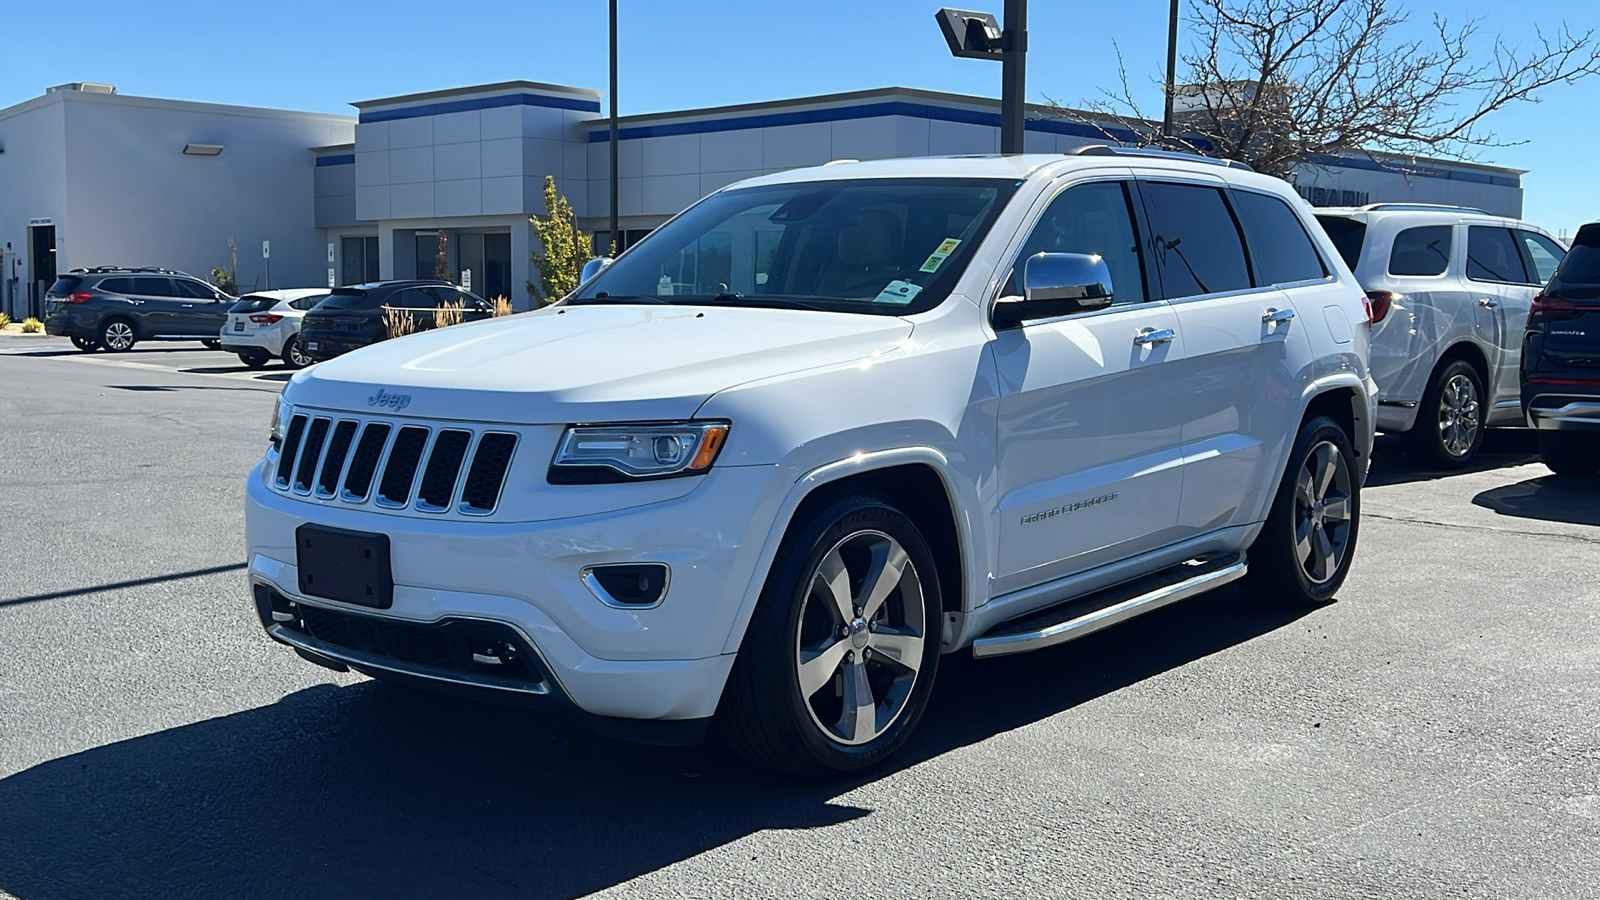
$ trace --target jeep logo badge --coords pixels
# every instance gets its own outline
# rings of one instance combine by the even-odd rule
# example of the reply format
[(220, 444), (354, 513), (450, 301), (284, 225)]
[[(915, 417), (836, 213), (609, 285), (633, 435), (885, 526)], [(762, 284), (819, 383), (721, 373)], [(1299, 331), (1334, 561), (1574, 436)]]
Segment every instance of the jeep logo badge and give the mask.
[(397, 411), (405, 409), (411, 403), (411, 396), (407, 394), (397, 394), (381, 389), (367, 400), (369, 407), (387, 407)]

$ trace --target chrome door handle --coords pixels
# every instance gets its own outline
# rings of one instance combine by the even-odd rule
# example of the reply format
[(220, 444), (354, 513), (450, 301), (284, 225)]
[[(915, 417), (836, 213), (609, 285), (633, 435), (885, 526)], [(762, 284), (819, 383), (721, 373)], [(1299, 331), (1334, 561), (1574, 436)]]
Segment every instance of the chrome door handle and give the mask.
[(146, 302), (142, 300), (128, 300), (127, 302), (131, 305), (141, 305)]
[(191, 308), (195, 305), (191, 303), (187, 303), (182, 305), (182, 307), (187, 309)]
[(1499, 302), (1492, 298), (1482, 298), (1478, 300), (1478, 304), (1484, 308), (1493, 309), (1499, 307)]
[(1170, 328), (1157, 329), (1153, 328), (1145, 328), (1135, 335), (1134, 342), (1139, 345), (1148, 346), (1171, 342), (1176, 336), (1176, 332)]
[(1292, 320), (1295, 316), (1295, 311), (1292, 309), (1286, 309), (1268, 308), (1262, 317), (1261, 321), (1265, 324), (1269, 324), (1285, 322)]

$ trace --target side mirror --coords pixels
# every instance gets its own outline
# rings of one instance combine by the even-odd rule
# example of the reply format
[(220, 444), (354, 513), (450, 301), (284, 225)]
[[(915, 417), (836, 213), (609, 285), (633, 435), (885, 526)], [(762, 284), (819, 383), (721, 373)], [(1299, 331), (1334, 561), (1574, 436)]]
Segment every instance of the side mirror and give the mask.
[(1071, 253), (1038, 253), (1025, 261), (1022, 279), (1024, 295), (1020, 298), (1003, 298), (995, 303), (991, 321), (997, 330), (1017, 328), (1026, 322), (1101, 309), (1110, 306), (1113, 300), (1113, 287), (1108, 267), (1099, 255)]
[(582, 269), (580, 279), (580, 283), (585, 283), (609, 266), (614, 260), (609, 257), (599, 257), (590, 260), (585, 263)]

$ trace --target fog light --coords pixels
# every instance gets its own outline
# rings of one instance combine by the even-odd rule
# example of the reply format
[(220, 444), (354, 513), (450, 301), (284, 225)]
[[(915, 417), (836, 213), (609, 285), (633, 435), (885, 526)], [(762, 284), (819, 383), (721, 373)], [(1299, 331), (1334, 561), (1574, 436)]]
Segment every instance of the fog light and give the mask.
[(665, 564), (622, 564), (588, 567), (582, 571), (583, 584), (602, 602), (614, 607), (635, 609), (653, 607), (661, 602), (668, 587), (671, 572)]

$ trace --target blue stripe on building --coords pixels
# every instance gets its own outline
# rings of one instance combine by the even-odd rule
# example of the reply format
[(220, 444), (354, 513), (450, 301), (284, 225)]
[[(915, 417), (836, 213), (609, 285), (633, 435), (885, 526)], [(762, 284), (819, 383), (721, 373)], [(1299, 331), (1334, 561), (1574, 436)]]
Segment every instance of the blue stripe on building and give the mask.
[(1385, 172), (1420, 177), (1443, 179), (1511, 187), (1520, 187), (1520, 179), (1514, 176), (1496, 175), (1484, 172), (1439, 169), (1401, 163), (1380, 163), (1365, 157), (1314, 156), (1306, 161), (1312, 165), (1370, 171)]
[(513, 106), (530, 106), (597, 113), (601, 110), (599, 101), (543, 94), (521, 93), (442, 102), (437, 103), (376, 110), (365, 110), (360, 112), (358, 122), (363, 123), (380, 122), (475, 110)]
[(355, 163), (356, 159), (355, 154), (346, 154), (317, 157), (315, 163), (316, 167), (347, 165), (351, 165)]

